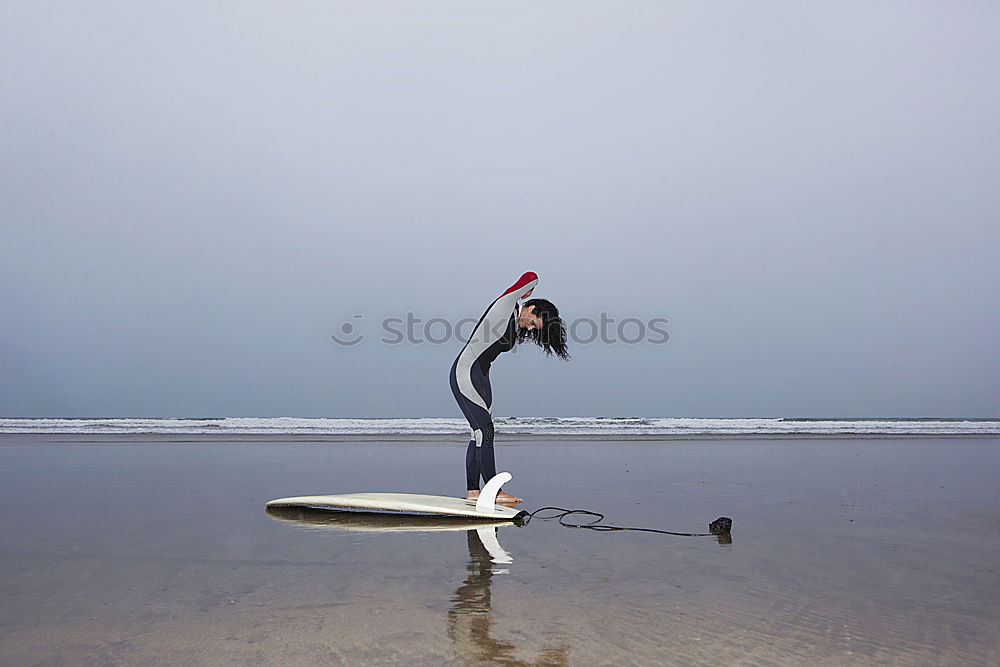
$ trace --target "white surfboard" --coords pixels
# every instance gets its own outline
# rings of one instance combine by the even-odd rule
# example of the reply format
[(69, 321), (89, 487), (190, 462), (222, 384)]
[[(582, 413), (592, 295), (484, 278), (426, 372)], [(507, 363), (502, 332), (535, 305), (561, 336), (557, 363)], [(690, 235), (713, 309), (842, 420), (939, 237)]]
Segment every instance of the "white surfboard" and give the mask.
[(481, 491), (479, 499), (475, 501), (451, 497), (428, 495), (396, 493), (363, 493), (290, 497), (273, 500), (266, 504), (266, 508), (299, 507), (347, 511), (373, 512), (450, 517), (459, 517), (489, 521), (512, 521), (525, 514), (522, 510), (496, 504), (495, 500), (501, 486), (513, 477), (508, 473), (502, 472), (489, 481)]

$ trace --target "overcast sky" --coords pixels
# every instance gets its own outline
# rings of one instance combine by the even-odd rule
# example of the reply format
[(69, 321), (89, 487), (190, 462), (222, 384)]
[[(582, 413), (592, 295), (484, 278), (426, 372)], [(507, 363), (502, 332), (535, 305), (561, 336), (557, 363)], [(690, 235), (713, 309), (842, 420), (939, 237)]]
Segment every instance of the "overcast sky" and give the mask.
[[(383, 317), (475, 318), (525, 270), (540, 274), (535, 295), (553, 300), (568, 321), (667, 318), (668, 343), (570, 343), (573, 360), (565, 363), (526, 346), (497, 359), (491, 372), (495, 415), (815, 416), (1000, 416), (1000, 261), (1000, 75), (1000, 4), (993, 2), (336, 2), (240, 3), (6, 2), (0, 10), (0, 410), (5, 416), (460, 416), (446, 376), (463, 343), (381, 343)], [(346, 321), (363, 340), (338, 346)]]

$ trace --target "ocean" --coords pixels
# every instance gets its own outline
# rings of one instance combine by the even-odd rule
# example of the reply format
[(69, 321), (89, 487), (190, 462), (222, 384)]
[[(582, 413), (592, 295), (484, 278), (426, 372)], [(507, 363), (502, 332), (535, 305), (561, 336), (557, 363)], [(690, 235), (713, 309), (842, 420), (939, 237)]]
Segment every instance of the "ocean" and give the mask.
[[(603, 439), (654, 438), (671, 439), (698, 438), (808, 436), (833, 437), (1000, 436), (1000, 419), (891, 418), (823, 419), (815, 418), (685, 418), (663, 417), (592, 417), (494, 417), (497, 433), (503, 435), (555, 437), (566, 436), (578, 437), (599, 436)], [(337, 436), (447, 436), (468, 434), (470, 428), (464, 419), (431, 417), (414, 418), (211, 417), (207, 418), (0, 418), (0, 433), (84, 434), (299, 435)]]

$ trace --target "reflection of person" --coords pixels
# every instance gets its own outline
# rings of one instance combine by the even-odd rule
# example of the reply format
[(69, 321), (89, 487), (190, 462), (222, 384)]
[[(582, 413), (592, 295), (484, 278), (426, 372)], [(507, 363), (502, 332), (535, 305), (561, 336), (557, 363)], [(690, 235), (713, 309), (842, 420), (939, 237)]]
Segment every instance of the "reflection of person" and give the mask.
[[(544, 299), (530, 299), (520, 308), (517, 301), (529, 297), (538, 281), (537, 275), (530, 271), (525, 273), (509, 288), (492, 302), (477, 324), (472, 334), (451, 367), (450, 380), (452, 391), (473, 432), (466, 454), (467, 498), (471, 500), (478, 498), (480, 476), (485, 483), (496, 474), (493, 446), (494, 428), (491, 416), (492, 397), (489, 375), (490, 365), (500, 353), (511, 350), (515, 344), (530, 339), (545, 350), (547, 355), (555, 354), (562, 359), (568, 359), (565, 328), (555, 305)], [(497, 502), (515, 503), (523, 500), (502, 492), (497, 495)]]
[[(491, 555), (482, 543), (476, 530), (468, 530), (467, 535), (470, 560), (467, 566), (467, 576), (462, 585), (457, 588), (452, 598), (452, 606), (448, 613), (448, 635), (465, 661), (474, 662), (499, 662), (506, 665), (527, 665), (531, 664), (560, 665), (568, 664), (569, 649), (565, 647), (544, 649), (536, 662), (530, 663), (514, 658), (516, 646), (509, 642), (497, 640), (490, 636), (491, 626), (491, 580), (493, 575)], [(467, 638), (472, 644), (465, 644)]]

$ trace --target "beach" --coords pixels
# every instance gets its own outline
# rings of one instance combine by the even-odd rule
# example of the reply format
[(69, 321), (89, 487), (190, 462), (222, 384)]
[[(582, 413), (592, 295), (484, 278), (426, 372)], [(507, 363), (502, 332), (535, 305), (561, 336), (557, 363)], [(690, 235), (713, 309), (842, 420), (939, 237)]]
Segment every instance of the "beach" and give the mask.
[(733, 518), (732, 539), (573, 529), (540, 519), (495, 530), (507, 558), (501, 563), (484, 547), (478, 531), (290, 520), (264, 512), (266, 501), (284, 496), (375, 491), (463, 495), (465, 439), (425, 437), (337, 437), (4, 434), (0, 436), (0, 588), (0, 665), (112, 664), (534, 664), (997, 664), (1000, 660), (1000, 486), (1000, 441), (997, 437), (696, 439), (497, 438), (497, 468), (514, 474), (509, 491), (524, 498), (526, 511), (549, 505), (600, 511), (612, 525), (701, 533), (719, 515)]

